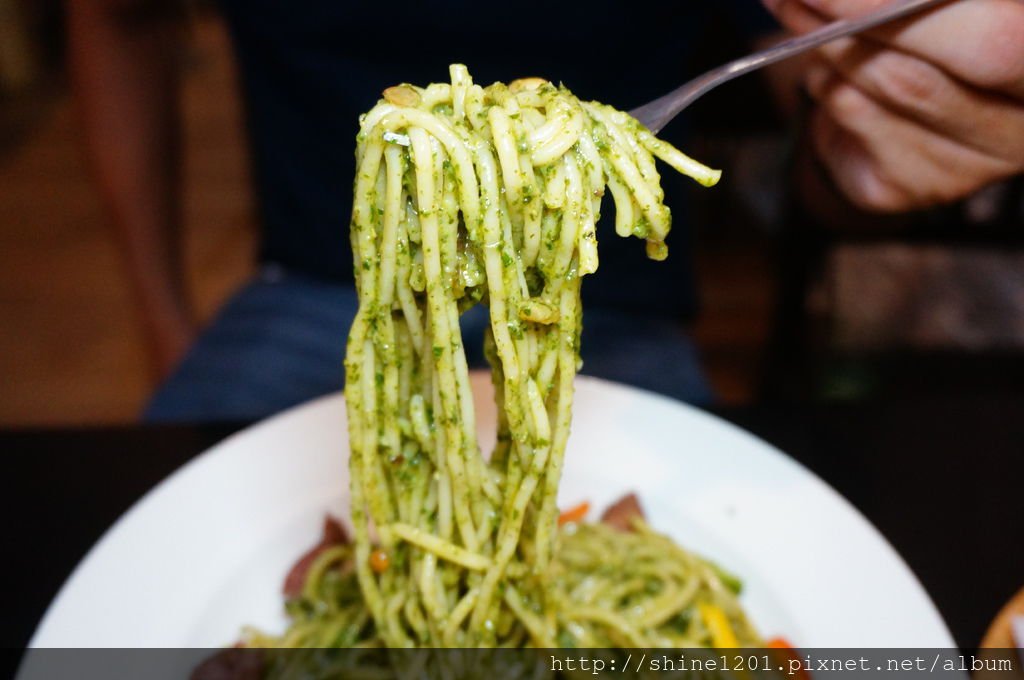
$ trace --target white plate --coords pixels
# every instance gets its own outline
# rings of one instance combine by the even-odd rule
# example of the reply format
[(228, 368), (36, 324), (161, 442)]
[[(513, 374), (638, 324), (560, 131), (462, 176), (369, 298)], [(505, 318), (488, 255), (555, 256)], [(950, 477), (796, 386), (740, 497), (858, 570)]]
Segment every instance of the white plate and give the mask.
[[(801, 647), (954, 647), (951, 636), (923, 588), (889, 544), (849, 503), (807, 470), (767, 444), (722, 421), (680, 403), (645, 392), (590, 378), (580, 378), (560, 502), (567, 505), (587, 498), (598, 509), (628, 490), (638, 492), (653, 526), (742, 576), (746, 585), (742, 601), (764, 636), (782, 635)], [(318, 538), (324, 512), (343, 514), (347, 505), (347, 436), (343, 398), (334, 395), (301, 406), (235, 435), (193, 460), (146, 495), (108, 531), (73, 573), (52, 604), (30, 643), (37, 647), (216, 647), (232, 642), (246, 623), (277, 631), (284, 624), (280, 586), (291, 563)], [(487, 376), (474, 376), (482, 444), (493, 441), (494, 413)]]

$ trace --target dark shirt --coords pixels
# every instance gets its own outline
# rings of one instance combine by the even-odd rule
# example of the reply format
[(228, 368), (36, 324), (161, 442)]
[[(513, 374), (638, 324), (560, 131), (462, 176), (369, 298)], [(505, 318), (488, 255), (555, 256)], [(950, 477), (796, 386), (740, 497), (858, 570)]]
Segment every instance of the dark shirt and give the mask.
[[(321, 279), (352, 281), (352, 259), (348, 233), (358, 116), (373, 107), (385, 87), (403, 82), (421, 85), (447, 81), (449, 63), (465, 63), (480, 85), (538, 75), (564, 84), (582, 99), (596, 99), (625, 110), (667, 92), (692, 74), (683, 69), (709, 8), (730, 4), (724, 0), (593, 0), (582, 4), (532, 0), (498, 3), (462, 0), (436, 2), (317, 0), (221, 0), (234, 41), (242, 86), (262, 235), (260, 258)], [(676, 229), (669, 239), (671, 257), (664, 263), (648, 262), (642, 242), (619, 240), (611, 229), (611, 200), (606, 199), (600, 232), (600, 270), (583, 286), (587, 304), (684, 315), (694, 308), (685, 214), (686, 181), (667, 168), (663, 175), (667, 202), (674, 212)], [(673, 123), (663, 137), (686, 149), (685, 124)], [(740, 1), (747, 19), (762, 20), (763, 12), (756, 0)]]

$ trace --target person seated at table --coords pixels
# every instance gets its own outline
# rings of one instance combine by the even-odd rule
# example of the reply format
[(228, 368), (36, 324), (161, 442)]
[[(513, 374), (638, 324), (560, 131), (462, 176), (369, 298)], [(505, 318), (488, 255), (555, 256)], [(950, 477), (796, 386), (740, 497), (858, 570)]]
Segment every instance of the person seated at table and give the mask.
[[(259, 274), (232, 297), (208, 327), (197, 332), (187, 301), (177, 240), (181, 212), (176, 54), (182, 31), (173, 5), (149, 0), (96, 0), (67, 3), (72, 75), (81, 104), (91, 157), (123, 246), (155, 366), (165, 378), (145, 412), (150, 420), (254, 419), (341, 387), (345, 335), (356, 308), (347, 229), (357, 116), (372, 107), (384, 87), (401, 82), (426, 83), (445, 79), (449, 62), (466, 62), (478, 83), (540, 74), (565, 83), (581, 98), (596, 99), (627, 109), (665, 93), (687, 78), (680, 65), (711, 12), (731, 12), (753, 32), (767, 30), (755, 0), (706, 3), (609, 0), (581, 11), (576, 5), (523, 0), (510, 9), (459, 0), (442, 3), (230, 0), (220, 2), (232, 36), (243, 92), (261, 235)], [(801, 192), (819, 213), (852, 207), (877, 212), (902, 212), (952, 201), (1024, 169), (1024, 4), (1015, 0), (970, 0), (947, 5), (857, 38), (838, 41), (818, 51), (801, 80), (816, 104), (807, 138), (817, 162), (801, 177)], [(702, 404), (712, 398), (684, 324), (695, 312), (681, 181), (665, 174), (667, 201), (677, 216), (671, 259), (652, 265), (634, 243), (613, 243), (607, 224), (600, 225), (601, 272), (584, 286), (587, 335), (583, 347), (584, 371)], [(763, 0), (768, 10), (791, 32), (800, 33), (881, 5), (885, 0)], [(666, 138), (685, 148), (684, 125), (677, 122), (665, 131)], [(467, 338), (480, 334), (483, 316), (467, 318)], [(635, 296), (635, 290), (658, 290), (658, 295)]]

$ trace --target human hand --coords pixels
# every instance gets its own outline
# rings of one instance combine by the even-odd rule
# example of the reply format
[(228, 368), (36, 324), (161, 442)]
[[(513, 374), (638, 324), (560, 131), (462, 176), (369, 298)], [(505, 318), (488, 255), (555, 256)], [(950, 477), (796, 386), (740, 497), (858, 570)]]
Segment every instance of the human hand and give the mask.
[[(809, 124), (814, 151), (839, 190), (858, 207), (877, 212), (901, 212), (954, 201), (986, 185), (1024, 171), (1024, 3), (1020, 0), (961, 0), (871, 31), (863, 36), (836, 41), (821, 49), (805, 74), (805, 88), (818, 105)], [(804, 33), (833, 20), (870, 11), (890, 0), (764, 0), (765, 4), (791, 32)]]

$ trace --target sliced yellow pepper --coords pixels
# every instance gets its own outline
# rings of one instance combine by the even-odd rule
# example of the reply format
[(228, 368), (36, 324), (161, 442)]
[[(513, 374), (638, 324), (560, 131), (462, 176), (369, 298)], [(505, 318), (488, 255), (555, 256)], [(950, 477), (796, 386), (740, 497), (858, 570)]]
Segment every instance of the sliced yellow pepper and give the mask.
[(719, 606), (701, 602), (698, 606), (698, 610), (710, 634), (713, 646), (719, 648), (735, 649), (740, 647), (738, 640), (725, 614)]

